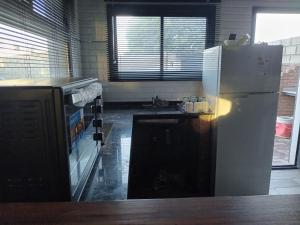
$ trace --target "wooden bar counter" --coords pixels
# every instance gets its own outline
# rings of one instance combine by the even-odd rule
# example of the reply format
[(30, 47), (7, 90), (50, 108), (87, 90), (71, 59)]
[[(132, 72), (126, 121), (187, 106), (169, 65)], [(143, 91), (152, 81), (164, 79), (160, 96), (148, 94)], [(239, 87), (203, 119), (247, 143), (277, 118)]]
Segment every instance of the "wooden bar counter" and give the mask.
[(288, 196), (266, 196), (244, 197), (227, 197), (205, 198), (170, 199), (150, 200), (111, 201), (92, 203), (27, 203), (5, 204), (0, 204), (0, 224), (103, 224), (107, 225), (116, 224), (169, 224), (176, 225), (180, 224), (227, 225), (291, 225), (300, 224), (300, 195), (292, 195)]

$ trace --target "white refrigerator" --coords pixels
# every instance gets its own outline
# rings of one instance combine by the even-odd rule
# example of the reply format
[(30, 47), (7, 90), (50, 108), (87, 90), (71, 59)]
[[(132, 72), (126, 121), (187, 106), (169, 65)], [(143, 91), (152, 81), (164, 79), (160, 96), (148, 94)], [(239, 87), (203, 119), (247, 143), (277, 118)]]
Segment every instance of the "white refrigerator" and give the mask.
[(244, 46), (238, 49), (230, 49), (220, 46), (205, 50), (204, 54), (203, 77), (203, 86), (205, 95), (210, 103), (211, 109), (214, 114), (213, 119), (213, 147), (215, 154), (215, 179), (214, 190), (216, 196), (264, 195), (268, 194), (269, 190), (273, 151), (276, 117), (282, 58), (282, 46), (272, 46), (254, 45), (252, 46)]

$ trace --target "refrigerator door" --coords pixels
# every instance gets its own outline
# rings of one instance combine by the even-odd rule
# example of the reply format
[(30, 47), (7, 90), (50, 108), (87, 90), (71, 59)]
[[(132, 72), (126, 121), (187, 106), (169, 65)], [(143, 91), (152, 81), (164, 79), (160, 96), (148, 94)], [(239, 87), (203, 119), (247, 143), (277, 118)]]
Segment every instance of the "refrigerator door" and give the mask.
[(216, 166), (215, 189), (215, 196), (261, 195), (268, 194), (269, 188), (272, 160), (274, 139), (276, 115), (277, 103), (278, 95), (274, 93), (267, 93), (269, 94), (221, 95), (219, 101), (223, 99), (231, 103), (231, 107), (227, 115), (223, 115), (217, 118), (216, 151)]
[(220, 93), (231, 93), (276, 92), (279, 90), (280, 79), (282, 59), (282, 46), (270, 46), (255, 45), (251, 46), (244, 46), (239, 49), (227, 49), (222, 47), (220, 79)]
[(211, 110), (214, 112), (216, 103), (216, 98), (219, 94), (219, 83), (221, 63), (221, 59), (222, 47), (220, 46), (216, 46), (218, 47), (211, 48), (204, 51), (203, 76), (202, 82), (203, 86), (203, 90), (208, 101), (209, 101)]

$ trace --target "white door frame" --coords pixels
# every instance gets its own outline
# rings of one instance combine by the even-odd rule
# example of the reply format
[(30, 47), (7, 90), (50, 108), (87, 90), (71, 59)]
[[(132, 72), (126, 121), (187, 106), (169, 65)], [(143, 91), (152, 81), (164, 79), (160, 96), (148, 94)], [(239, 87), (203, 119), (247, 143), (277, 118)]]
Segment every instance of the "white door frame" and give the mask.
[[(294, 165), (296, 164), (296, 160), (298, 145), (299, 134), (300, 124), (300, 96), (297, 94), (300, 93), (300, 80), (299, 78), (298, 80), (298, 84), (295, 99), (296, 97), (295, 102), (294, 119), (292, 131), (291, 142), (290, 150), (289, 155), (289, 163), (290, 165)], [(299, 77), (300, 79), (300, 70), (299, 72)]]

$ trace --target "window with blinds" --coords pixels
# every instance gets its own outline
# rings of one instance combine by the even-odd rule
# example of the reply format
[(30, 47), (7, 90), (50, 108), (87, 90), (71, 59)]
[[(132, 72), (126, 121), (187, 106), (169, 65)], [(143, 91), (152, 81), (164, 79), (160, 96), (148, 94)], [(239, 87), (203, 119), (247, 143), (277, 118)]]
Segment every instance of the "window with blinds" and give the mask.
[(72, 34), (71, 29), (72, 24), (69, 24), (69, 17), (72, 16), (70, 9), (72, 4), (71, 1), (57, 0), (0, 0), (0, 79), (33, 78), (66, 77), (71, 76), (72, 71), (72, 67), (70, 63), (70, 46)]
[(215, 42), (215, 32), (216, 10), (215, 5), (177, 6), (154, 6), (142, 5), (138, 6), (126, 5), (126, 7), (121, 5), (109, 5), (108, 8), (108, 46), (110, 73), (109, 75), (110, 81), (164, 80), (201, 80), (202, 76), (203, 56), (204, 49), (214, 46)]

